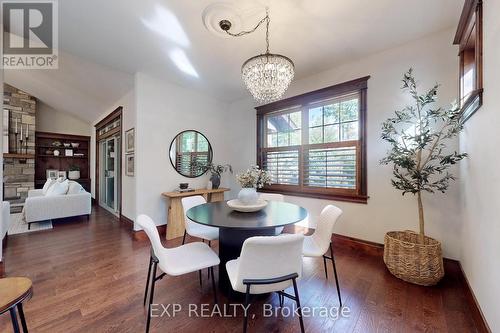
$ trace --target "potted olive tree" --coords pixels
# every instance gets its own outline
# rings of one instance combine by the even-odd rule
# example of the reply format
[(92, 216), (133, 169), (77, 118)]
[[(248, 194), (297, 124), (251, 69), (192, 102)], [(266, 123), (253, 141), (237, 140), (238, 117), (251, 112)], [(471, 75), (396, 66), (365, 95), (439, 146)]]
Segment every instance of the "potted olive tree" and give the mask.
[(392, 231), (385, 234), (384, 261), (392, 274), (406, 281), (422, 285), (435, 285), (444, 275), (441, 246), (440, 242), (425, 235), (425, 227), (424, 210), (422, 199), (424, 193), (446, 192), (451, 181), (455, 179), (449, 171), (450, 167), (466, 157), (466, 153), (451, 152), (447, 145), (449, 141), (457, 136), (463, 127), (459, 108), (454, 103), (450, 108), (432, 107), (437, 97), (438, 84), (422, 94), (417, 91), (417, 84), (411, 69), (403, 77), (402, 89), (411, 95), (413, 103), (394, 113), (395, 117), (387, 119), (382, 126), (382, 138), (389, 143), (391, 147), (385, 158), (381, 160), (381, 164), (391, 164), (393, 168), (392, 186), (398, 190), (402, 191), (402, 195), (409, 194), (415, 195), (418, 208), (419, 233), (408, 231)]

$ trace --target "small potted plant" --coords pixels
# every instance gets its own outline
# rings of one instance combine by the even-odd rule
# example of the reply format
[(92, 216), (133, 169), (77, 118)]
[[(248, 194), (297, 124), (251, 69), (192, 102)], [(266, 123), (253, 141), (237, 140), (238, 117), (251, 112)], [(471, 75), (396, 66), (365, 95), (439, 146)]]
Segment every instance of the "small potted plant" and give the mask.
[(80, 177), (80, 168), (76, 165), (71, 165), (69, 168), (68, 177), (69, 179), (74, 180), (79, 179)]
[(201, 175), (207, 172), (211, 172), (210, 180), (212, 184), (212, 189), (218, 189), (220, 185), (222, 173), (228, 171), (233, 173), (232, 166), (228, 164), (222, 165), (217, 164), (210, 162), (206, 164), (196, 161), (191, 164), (195, 170), (201, 170), (200, 175)]
[(246, 205), (256, 204), (258, 200), (258, 195), (256, 191), (259, 188), (261, 188), (267, 184), (271, 184), (271, 179), (270, 174), (266, 171), (259, 168), (256, 164), (255, 166), (251, 166), (251, 168), (237, 175), (236, 178), (242, 188), (238, 194), (238, 198), (240, 202)]
[(431, 193), (440, 192), (445, 193), (454, 177), (448, 170), (452, 166), (467, 156), (467, 154), (448, 150), (447, 141), (456, 137), (463, 128), (460, 110), (455, 104), (448, 108), (434, 108), (430, 105), (435, 102), (438, 88), (438, 84), (421, 95), (417, 90), (417, 85), (411, 69), (404, 76), (402, 89), (410, 93), (414, 103), (394, 113), (396, 117), (390, 118), (383, 123), (382, 130), (382, 138), (389, 143), (391, 147), (385, 158), (381, 160), (381, 164), (393, 164), (393, 173), (392, 186), (398, 190), (402, 191), (402, 196), (409, 193), (416, 196), (418, 209), (419, 233), (408, 231), (392, 231), (385, 234), (384, 247), (384, 262), (392, 274), (406, 281), (421, 285), (434, 285), (444, 276), (444, 272), (441, 245), (439, 241), (425, 235), (424, 224), (424, 209), (422, 199), (423, 193)]

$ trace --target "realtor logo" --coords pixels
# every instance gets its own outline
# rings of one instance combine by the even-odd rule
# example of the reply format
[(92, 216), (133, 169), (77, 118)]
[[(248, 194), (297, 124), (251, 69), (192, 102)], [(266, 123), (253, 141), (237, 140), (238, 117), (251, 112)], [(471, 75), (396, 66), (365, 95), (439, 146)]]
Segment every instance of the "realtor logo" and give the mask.
[(2, 43), (3, 56), (2, 63), (4, 68), (9, 69), (58, 69), (57, 3), (51, 0), (41, 1), (2, 1), (3, 36)]

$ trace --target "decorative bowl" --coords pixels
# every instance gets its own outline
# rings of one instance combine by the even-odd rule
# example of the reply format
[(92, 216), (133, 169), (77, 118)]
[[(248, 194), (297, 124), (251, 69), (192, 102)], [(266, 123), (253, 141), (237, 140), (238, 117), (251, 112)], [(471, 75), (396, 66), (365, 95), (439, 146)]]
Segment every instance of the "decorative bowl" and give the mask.
[(69, 147), (72, 145), (69, 143), (63, 143), (64, 147)]
[(81, 143), (71, 143), (71, 146), (74, 148), (78, 148), (80, 144)]
[(237, 199), (235, 199), (227, 201), (227, 205), (231, 208), (236, 211), (243, 212), (255, 212), (260, 210), (266, 207), (268, 203), (267, 202), (267, 201), (262, 200), (258, 200), (257, 203), (249, 205), (244, 205), (246, 204), (241, 203), (241, 201)]

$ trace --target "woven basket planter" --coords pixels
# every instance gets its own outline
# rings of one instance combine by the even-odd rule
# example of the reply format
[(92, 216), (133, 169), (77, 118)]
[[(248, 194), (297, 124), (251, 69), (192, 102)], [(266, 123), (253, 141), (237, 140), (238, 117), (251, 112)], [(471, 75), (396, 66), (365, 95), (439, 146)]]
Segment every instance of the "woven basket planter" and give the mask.
[(395, 276), (405, 281), (424, 286), (429, 286), (437, 284), (444, 275), (444, 271), (441, 246), (440, 242), (432, 238), (425, 236), (424, 244), (419, 244), (419, 234), (412, 231), (392, 231), (385, 234), (384, 245), (384, 262), (391, 273)]

